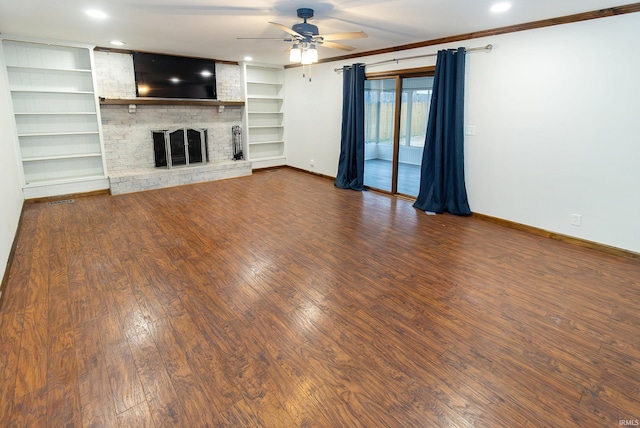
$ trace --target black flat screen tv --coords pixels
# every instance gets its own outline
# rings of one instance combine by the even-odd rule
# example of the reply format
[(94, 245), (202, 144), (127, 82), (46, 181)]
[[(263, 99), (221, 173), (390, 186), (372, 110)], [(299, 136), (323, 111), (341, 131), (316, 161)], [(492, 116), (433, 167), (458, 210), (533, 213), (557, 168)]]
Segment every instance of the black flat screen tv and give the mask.
[(196, 99), (217, 99), (216, 86), (215, 60), (148, 53), (134, 52), (133, 57), (137, 97)]

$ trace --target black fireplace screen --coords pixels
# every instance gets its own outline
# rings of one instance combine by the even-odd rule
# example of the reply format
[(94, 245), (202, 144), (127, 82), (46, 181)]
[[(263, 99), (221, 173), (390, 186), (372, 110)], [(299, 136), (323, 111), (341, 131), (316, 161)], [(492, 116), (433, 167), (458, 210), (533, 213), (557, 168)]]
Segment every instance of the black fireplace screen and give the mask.
[(152, 131), (153, 135), (155, 166), (167, 168), (205, 163), (209, 161), (208, 152), (207, 129), (201, 129), (179, 128), (180, 129)]

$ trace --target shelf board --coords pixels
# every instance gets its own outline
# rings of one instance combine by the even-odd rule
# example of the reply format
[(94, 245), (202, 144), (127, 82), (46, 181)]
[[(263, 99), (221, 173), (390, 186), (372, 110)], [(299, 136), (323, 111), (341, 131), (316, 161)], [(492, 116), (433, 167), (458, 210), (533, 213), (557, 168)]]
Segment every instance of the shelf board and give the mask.
[(268, 85), (273, 86), (283, 86), (283, 83), (279, 82), (258, 81), (257, 81), (248, 81), (245, 83), (250, 84)]
[(78, 131), (76, 132), (63, 132), (41, 133), (32, 133), (18, 134), (18, 137), (30, 137), (51, 136), (55, 136), (78, 135), (99, 134), (99, 132), (97, 131)]
[(96, 157), (100, 157), (103, 155), (100, 153), (93, 153), (89, 154), (80, 154), (68, 155), (48, 156), (36, 157), (22, 158), (22, 162), (31, 162), (44, 161), (55, 160), (72, 159), (81, 158)]
[(272, 128), (282, 128), (285, 126), (281, 125), (248, 125), (248, 128), (251, 129), (258, 129), (263, 128), (261, 129)]
[(103, 174), (88, 174), (87, 175), (73, 176), (56, 178), (56, 179), (29, 180), (25, 176), (25, 181), (26, 187), (38, 187), (50, 185), (64, 184), (87, 181), (90, 180), (98, 180), (107, 179), (108, 177)]
[(69, 94), (92, 95), (95, 93), (92, 91), (82, 91), (62, 90), (58, 90), (36, 89), (21, 89), (15, 88), (10, 90), (13, 93), (32, 93), (55, 94)]
[(18, 69), (30, 71), (41, 71), (45, 72), (49, 71), (58, 72), (68, 72), (87, 73), (91, 73), (91, 69), (74, 69), (58, 68), (36, 67), (31, 66), (11, 65), (7, 65), (7, 69)]
[(268, 161), (273, 160), (284, 159), (287, 157), (284, 155), (276, 155), (278, 156), (259, 157), (253, 157), (250, 159), (248, 160), (253, 161)]
[(100, 105), (128, 105), (132, 104), (143, 105), (181, 105), (204, 106), (243, 106), (245, 105), (244, 101), (225, 101), (205, 99), (197, 99), (159, 98), (140, 97), (128, 99), (121, 98), (115, 99), (110, 99), (100, 98)]
[(263, 96), (247, 95), (247, 99), (252, 100), (252, 99), (261, 100), (271, 100), (282, 101), (283, 99), (282, 97), (268, 96)]
[(98, 113), (94, 112), (16, 112), (15, 115), (48, 115), (95, 115)]
[(282, 115), (285, 113), (283, 112), (282, 112), (264, 111), (248, 111), (248, 114), (277, 114)]
[(282, 140), (275, 140), (271, 141), (267, 141), (251, 142), (248, 143), (250, 146), (253, 145), (276, 144), (284, 144), (284, 141)]

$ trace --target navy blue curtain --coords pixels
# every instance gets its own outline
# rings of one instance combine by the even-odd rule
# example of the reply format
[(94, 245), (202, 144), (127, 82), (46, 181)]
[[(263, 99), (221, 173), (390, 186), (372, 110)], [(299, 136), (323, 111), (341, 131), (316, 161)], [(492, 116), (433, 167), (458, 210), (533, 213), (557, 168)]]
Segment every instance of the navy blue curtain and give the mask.
[(343, 101), (342, 118), (341, 147), (337, 175), (334, 183), (336, 187), (362, 191), (364, 187), (364, 92), (365, 68), (363, 64), (356, 64), (343, 67)]
[(421, 210), (438, 213), (447, 212), (458, 215), (470, 215), (471, 211), (468, 204), (464, 176), (464, 88), (465, 66), (465, 48), (454, 50), (442, 50), (438, 52), (432, 98), (431, 102), (421, 168), (420, 189), (414, 207)]

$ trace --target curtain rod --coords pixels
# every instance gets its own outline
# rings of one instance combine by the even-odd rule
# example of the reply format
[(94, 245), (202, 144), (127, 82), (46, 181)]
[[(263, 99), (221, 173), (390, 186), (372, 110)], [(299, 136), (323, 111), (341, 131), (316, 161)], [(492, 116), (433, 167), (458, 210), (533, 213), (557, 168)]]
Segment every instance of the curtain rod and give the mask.
[[(407, 57), (391, 59), (389, 60), (385, 60), (368, 64), (364, 64), (365, 67), (375, 66), (394, 62), (397, 63), (403, 60), (407, 60), (437, 56), (437, 53), (433, 53), (431, 54), (427, 54)], [(466, 52), (479, 51), (485, 51), (490, 52), (493, 47), (491, 44), (486, 45), (486, 46), (470, 48), (466, 49)], [(334, 68), (334, 72), (338, 73), (342, 72), (342, 68)]]

